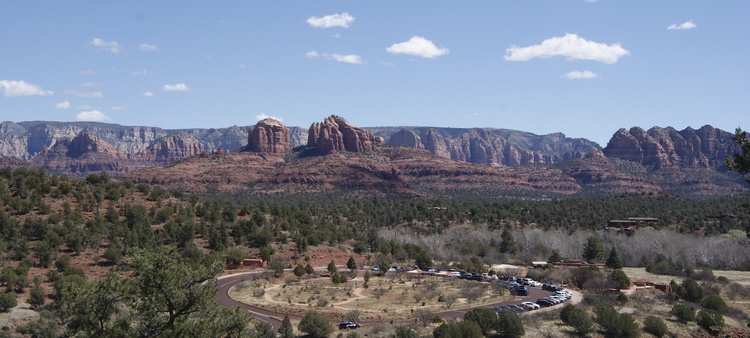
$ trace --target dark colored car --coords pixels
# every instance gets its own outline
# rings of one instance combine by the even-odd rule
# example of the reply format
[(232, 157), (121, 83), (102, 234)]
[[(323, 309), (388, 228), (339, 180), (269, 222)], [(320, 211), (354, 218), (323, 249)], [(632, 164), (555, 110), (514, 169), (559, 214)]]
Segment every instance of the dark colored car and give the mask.
[(468, 278), (468, 280), (475, 280), (480, 281), (482, 280), (482, 276), (480, 275), (470, 275)]
[(359, 324), (352, 322), (342, 322), (340, 323), (339, 324), (339, 329), (356, 329), (360, 327)]
[(538, 304), (543, 307), (547, 307), (550, 306), (555, 305), (554, 303), (546, 299), (539, 299), (535, 302)]

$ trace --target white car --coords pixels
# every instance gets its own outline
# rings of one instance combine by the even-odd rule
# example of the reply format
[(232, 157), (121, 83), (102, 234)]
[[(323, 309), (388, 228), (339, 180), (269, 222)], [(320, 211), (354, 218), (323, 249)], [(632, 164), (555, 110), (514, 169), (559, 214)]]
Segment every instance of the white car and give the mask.
[(530, 309), (528, 310), (533, 310), (538, 309), (541, 307), (540, 305), (532, 302), (523, 302), (519, 305), (521, 306)]
[(533, 287), (537, 287), (541, 286), (541, 283), (540, 283), (536, 281), (530, 281), (529, 284), (529, 286)]

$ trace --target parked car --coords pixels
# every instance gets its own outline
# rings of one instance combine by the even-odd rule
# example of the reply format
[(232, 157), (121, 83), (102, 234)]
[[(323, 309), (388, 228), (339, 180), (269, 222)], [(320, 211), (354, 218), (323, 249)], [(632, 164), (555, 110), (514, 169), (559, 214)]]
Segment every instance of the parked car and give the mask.
[(543, 299), (538, 299), (536, 302), (536, 304), (540, 305), (542, 307), (546, 307), (550, 306), (555, 305), (555, 303), (547, 299), (541, 298)]
[(532, 302), (522, 302), (520, 305), (529, 309), (529, 310), (533, 310), (538, 309), (541, 307), (540, 305)]
[(356, 323), (352, 322), (342, 322), (338, 324), (339, 329), (356, 329), (360, 327), (360, 325)]
[(525, 308), (518, 305), (512, 304), (510, 305), (508, 305), (505, 307), (512, 311), (518, 313), (525, 312), (526, 310)]

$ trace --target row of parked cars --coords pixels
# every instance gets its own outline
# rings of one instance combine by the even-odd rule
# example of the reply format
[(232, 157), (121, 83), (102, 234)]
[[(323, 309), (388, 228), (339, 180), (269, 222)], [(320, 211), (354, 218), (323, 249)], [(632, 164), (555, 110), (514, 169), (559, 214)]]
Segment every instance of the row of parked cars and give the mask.
[(524, 296), (528, 295), (528, 288), (541, 286), (542, 289), (552, 292), (550, 296), (538, 299), (534, 302), (527, 301), (519, 304), (500, 306), (492, 309), (496, 311), (508, 310), (519, 313), (522, 312), (535, 310), (544, 307), (555, 305), (569, 300), (573, 294), (559, 286), (547, 284), (542, 284), (531, 279), (519, 277), (511, 277), (501, 276), (499, 278), (503, 286), (507, 288), (514, 294)]

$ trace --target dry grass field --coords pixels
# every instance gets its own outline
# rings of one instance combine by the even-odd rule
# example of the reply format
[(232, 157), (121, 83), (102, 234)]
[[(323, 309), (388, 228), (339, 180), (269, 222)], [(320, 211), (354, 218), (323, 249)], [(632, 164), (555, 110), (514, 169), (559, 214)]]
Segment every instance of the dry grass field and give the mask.
[(280, 313), (299, 316), (312, 309), (321, 313), (331, 320), (338, 320), (352, 311), (359, 311), (358, 320), (362, 322), (387, 321), (396, 321), (415, 318), (415, 311), (437, 312), (497, 302), (514, 298), (496, 284), (480, 283), (453, 278), (430, 276), (418, 277), (403, 273), (384, 276), (372, 276), (367, 289), (363, 287), (364, 281), (350, 281), (344, 284), (333, 284), (329, 278), (303, 278), (299, 281), (294, 278), (289, 278), (284, 281), (270, 281), (262, 279), (245, 281), (230, 289), (230, 296), (236, 300), (268, 308)]

